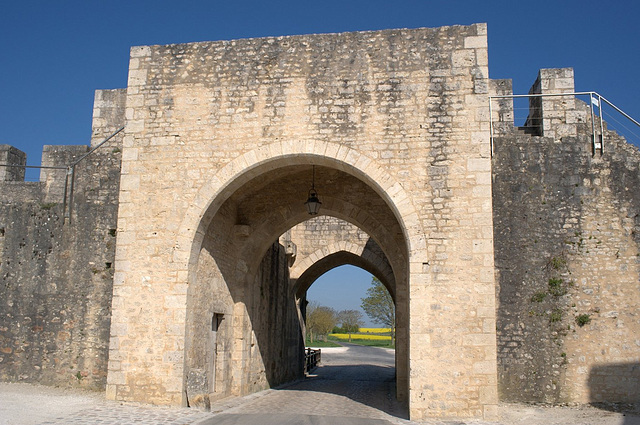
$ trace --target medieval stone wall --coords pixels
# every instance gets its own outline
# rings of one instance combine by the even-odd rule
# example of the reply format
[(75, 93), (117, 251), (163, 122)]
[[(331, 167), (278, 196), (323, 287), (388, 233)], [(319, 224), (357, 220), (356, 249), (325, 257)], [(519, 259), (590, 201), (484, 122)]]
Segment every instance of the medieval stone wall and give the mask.
[(24, 180), (25, 174), (25, 168), (19, 167), (21, 165), (26, 165), (26, 154), (18, 149), (9, 145), (4, 144), (0, 144), (0, 163), (10, 165), (7, 167), (0, 167), (0, 182), (11, 181), (20, 181)]
[[(564, 103), (561, 98), (554, 98), (549, 116), (557, 121), (553, 131), (543, 130), (544, 136), (533, 136), (516, 129), (495, 139), (493, 166), (493, 190), (496, 268), (498, 277), (498, 321), (499, 387), (501, 400), (557, 403), (572, 402), (615, 402), (636, 403), (640, 401), (640, 339), (640, 294), (637, 289), (640, 278), (640, 198), (637, 194), (640, 183), (640, 152), (613, 132), (604, 131), (604, 154), (593, 153), (591, 127), (587, 119), (586, 106), (572, 98)], [(544, 70), (536, 85), (547, 75), (573, 75), (566, 70)], [(563, 79), (562, 90), (573, 85)], [(541, 122), (546, 120), (544, 105), (541, 114)], [(560, 103), (565, 109), (558, 114)]]
[[(117, 209), (121, 154), (121, 139), (116, 139), (79, 163), (76, 169), (73, 201), (70, 218), (64, 223), (63, 199), (66, 170), (43, 169), (40, 182), (0, 181), (0, 322), (0, 379), (8, 381), (36, 382), (60, 386), (77, 386), (104, 391), (108, 354), (112, 285), (115, 249)], [(43, 166), (67, 166), (88, 152), (88, 146), (45, 146), (43, 153)]]
[[(233, 281), (238, 253), (237, 239), (244, 240), (247, 236), (234, 231), (235, 208), (222, 208), (219, 213), (217, 225), (210, 227), (199, 257), (197, 277), (189, 286), (188, 290), (190, 294), (187, 319), (186, 354), (185, 370), (188, 402), (190, 406), (207, 405), (210, 401), (226, 397), (242, 395), (273, 387), (286, 382), (302, 377), (304, 344), (296, 304), (289, 288), (289, 267), (284, 247), (277, 243), (272, 244), (264, 256), (255, 279), (246, 285)], [(177, 326), (171, 331), (175, 333), (183, 331)]]
[(293, 291), (302, 297), (313, 282), (321, 275), (327, 271), (344, 264), (350, 264), (368, 271), (380, 279), (394, 297), (395, 285), (393, 271), (385, 254), (373, 238), (361, 229), (351, 223), (329, 216), (319, 216), (310, 219), (295, 226), (279, 239), (284, 246), (291, 242), (295, 246), (289, 254), (291, 268), (290, 272), (293, 286)]
[[(23, 182), (20, 169), (3, 169), (0, 191), (0, 379), (104, 389), (109, 368), (108, 397), (179, 404), (185, 392), (194, 406), (216, 397), (244, 394), (297, 377), (302, 335), (286, 266), (290, 250), (275, 243), (282, 232), (309, 217), (301, 208), (312, 163), (326, 186), (323, 207), (335, 218), (310, 220), (290, 233), (303, 243), (291, 273), (295, 280), (335, 252), (368, 253), (388, 274), (399, 307), (398, 390), (408, 398), (414, 420), (432, 416), (495, 416), (496, 387), (503, 401), (638, 402), (640, 210), (639, 150), (607, 130), (603, 153), (593, 154), (586, 106), (570, 98), (536, 99), (528, 123), (537, 126), (534, 133), (513, 128), (513, 104), (509, 99), (497, 102), (493, 161), (489, 159), (487, 93), (510, 94), (509, 81), (487, 81), (486, 26), (475, 26), (138, 47), (132, 50), (128, 89), (96, 92), (91, 147), (126, 124), (126, 131), (82, 161), (77, 168), (70, 220), (64, 223), (65, 170), (43, 170), (40, 183)], [(560, 93), (573, 91), (573, 70), (541, 70), (533, 92)], [(46, 146), (42, 164), (66, 167), (90, 148)], [(0, 161), (20, 164), (25, 160), (17, 149), (1, 144)], [(367, 249), (369, 235), (379, 243)], [(358, 240), (347, 247), (346, 234)]]
[[(178, 404), (183, 400), (184, 359), (177, 355), (164, 359), (158, 352), (179, 346), (185, 337), (167, 332), (189, 316), (187, 285), (195, 282), (200, 248), (220, 206), (230, 198), (239, 206), (234, 225), (249, 227), (251, 237), (243, 242), (227, 284), (244, 285), (251, 281), (267, 248), (288, 228), (309, 218), (301, 207), (308, 189), (307, 171), (315, 164), (318, 178), (326, 186), (323, 211), (356, 224), (385, 246), (398, 286), (399, 335), (398, 393), (408, 401), (414, 419), (433, 415), (493, 417), (496, 413), (495, 318), (487, 93), (488, 65), (485, 24), (466, 26), (241, 40), (132, 48), (130, 61), (119, 212), (112, 335), (120, 343), (112, 352), (107, 390), (108, 398)], [(156, 321), (153, 333), (142, 325), (151, 317)], [(148, 295), (141, 283), (147, 280), (153, 289)], [(456, 400), (446, 398), (455, 386)], [(428, 372), (436, 364), (438, 375)]]

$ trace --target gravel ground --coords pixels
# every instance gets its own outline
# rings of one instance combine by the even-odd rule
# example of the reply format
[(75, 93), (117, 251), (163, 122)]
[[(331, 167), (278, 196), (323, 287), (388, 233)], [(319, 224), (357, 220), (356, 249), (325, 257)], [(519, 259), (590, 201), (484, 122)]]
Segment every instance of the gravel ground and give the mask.
[(107, 403), (102, 393), (98, 393), (78, 390), (68, 390), (38, 385), (15, 383), (0, 383), (0, 425), (35, 425), (52, 419), (77, 413), (88, 408), (103, 405)]

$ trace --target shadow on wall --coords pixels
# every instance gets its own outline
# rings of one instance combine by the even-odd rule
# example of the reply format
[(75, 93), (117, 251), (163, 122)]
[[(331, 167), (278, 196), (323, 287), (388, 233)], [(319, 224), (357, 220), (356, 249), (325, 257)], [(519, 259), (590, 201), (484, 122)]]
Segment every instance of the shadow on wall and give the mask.
[(588, 382), (590, 393), (590, 404), (600, 409), (626, 413), (624, 425), (640, 425), (640, 363), (634, 362), (630, 363), (618, 363), (598, 365), (593, 367), (590, 372)]

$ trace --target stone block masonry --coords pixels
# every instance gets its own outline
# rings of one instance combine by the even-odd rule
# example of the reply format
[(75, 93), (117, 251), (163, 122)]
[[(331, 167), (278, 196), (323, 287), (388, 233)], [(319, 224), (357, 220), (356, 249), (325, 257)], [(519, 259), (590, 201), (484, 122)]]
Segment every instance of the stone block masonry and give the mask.
[[(24, 182), (22, 178), (0, 183), (0, 333), (0, 379), (7, 381), (37, 382), (50, 385), (80, 387), (103, 391), (106, 384), (106, 369), (109, 340), (112, 284), (114, 264), (121, 138), (96, 153), (77, 166), (72, 223), (63, 224), (63, 202), (65, 170), (42, 169), (40, 182)], [(43, 165), (66, 166), (87, 152), (88, 146), (44, 146)], [(20, 160), (24, 164), (26, 160), (23, 154)]]
[[(124, 125), (125, 131), (77, 166), (72, 222), (62, 223), (65, 170), (43, 170), (40, 182), (24, 182), (19, 168), (0, 168), (0, 379), (104, 389), (111, 399), (206, 407), (212, 400), (254, 392), (301, 376), (305, 290), (327, 269), (350, 262), (368, 270), (382, 280), (395, 298), (397, 314), (396, 391), (415, 421), (433, 417), (495, 418), (497, 400), (536, 402), (638, 402), (639, 321), (640, 233), (639, 152), (610, 130), (606, 151), (593, 157), (586, 106), (571, 98), (535, 98), (528, 121), (539, 129), (535, 135), (513, 127), (513, 102), (503, 99), (490, 106), (499, 114), (492, 159), (489, 130), (489, 94), (511, 94), (510, 80), (489, 81), (486, 25), (253, 39), (131, 48), (128, 88), (95, 92), (91, 147)], [(573, 91), (573, 69), (542, 69), (531, 93), (553, 94)], [(45, 165), (68, 165), (90, 148), (46, 146), (42, 160)], [(322, 201), (321, 216), (310, 220), (303, 206), (313, 177)], [(0, 162), (24, 165), (24, 156), (14, 147), (0, 145)]]
[[(166, 331), (186, 321), (187, 332), (199, 332), (198, 320), (191, 315), (189, 298), (205, 296), (182, 292), (185, 284), (193, 285), (204, 268), (229, 290), (234, 305), (220, 306), (231, 313), (234, 335), (231, 356), (240, 367), (230, 374), (243, 392), (255, 382), (250, 359), (258, 352), (268, 351), (258, 335), (250, 295), (255, 289), (258, 265), (267, 248), (286, 230), (306, 219), (302, 206), (312, 165), (316, 165), (318, 184), (324, 185), (323, 211), (354, 224), (372, 236), (385, 253), (393, 271), (398, 308), (398, 394), (406, 400), (415, 419), (431, 416), (493, 416), (496, 402), (495, 331), (477, 311), (495, 311), (491, 215), (486, 25), (255, 39), (132, 48), (131, 53), (120, 196), (112, 338), (118, 337), (111, 354), (107, 395), (116, 399), (180, 403), (187, 358), (162, 359), (164, 347), (181, 347), (184, 337)], [(226, 242), (226, 252), (208, 251), (215, 261), (200, 263), (210, 234), (237, 226), (250, 229), (248, 239), (239, 234)], [(150, 319), (154, 324), (153, 331), (143, 325)], [(455, 400), (445, 396), (454, 390)]]
[(5, 164), (9, 166), (5, 167), (0, 167), (0, 182), (7, 181), (23, 181), (25, 176), (25, 169), (18, 166), (22, 166), (26, 165), (26, 154), (23, 152), (11, 146), (4, 144), (0, 145), (0, 164)]
[[(637, 316), (640, 306), (638, 287), (640, 280), (640, 152), (613, 132), (606, 131), (607, 148), (603, 155), (593, 154), (591, 129), (586, 117), (587, 107), (578, 100), (561, 97), (544, 103), (542, 120), (546, 122), (545, 112), (550, 111), (551, 128), (544, 127), (545, 137), (532, 136), (515, 129), (495, 140), (493, 200), (496, 258), (499, 294), (498, 321), (498, 367), (501, 399), (508, 401), (528, 401), (558, 403), (640, 402), (640, 322)], [(535, 86), (573, 91), (572, 70), (542, 70)], [(581, 120), (570, 123), (571, 131), (567, 127), (567, 117), (581, 115)]]
[(380, 247), (368, 234), (357, 227), (345, 221), (329, 216), (322, 216), (313, 218), (294, 227), (279, 239), (284, 246), (292, 242), (296, 248), (291, 254), (289, 262), (291, 266), (290, 273), (291, 277), (295, 282), (293, 290), (301, 297), (306, 298), (306, 291), (317, 278), (326, 272), (340, 265), (349, 264), (356, 266), (368, 271), (380, 279), (395, 298), (395, 279), (388, 259)]

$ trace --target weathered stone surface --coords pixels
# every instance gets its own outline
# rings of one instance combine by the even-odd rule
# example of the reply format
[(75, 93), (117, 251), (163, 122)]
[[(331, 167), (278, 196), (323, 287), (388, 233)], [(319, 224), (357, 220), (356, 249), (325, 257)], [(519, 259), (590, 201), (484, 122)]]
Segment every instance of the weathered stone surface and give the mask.
[[(79, 386), (104, 391), (106, 379), (116, 227), (120, 157), (120, 143), (115, 139), (113, 144), (89, 157), (76, 167), (73, 207), (70, 222), (63, 224), (65, 170), (43, 169), (40, 182), (2, 182), (0, 192), (0, 359), (0, 380), (36, 382), (60, 386)], [(68, 166), (89, 149), (85, 146), (44, 146), (43, 166)]]
[[(110, 399), (207, 406), (211, 400), (254, 392), (301, 376), (305, 290), (319, 275), (338, 264), (353, 263), (379, 276), (395, 298), (397, 310), (396, 378), (398, 398), (408, 405), (412, 420), (435, 416), (493, 418), (498, 400), (564, 402), (637, 401), (638, 321), (639, 234), (638, 151), (612, 132), (605, 133), (605, 154), (594, 156), (586, 106), (573, 98), (535, 97), (528, 123), (537, 126), (537, 136), (513, 127), (513, 101), (496, 98), (489, 109), (489, 94), (510, 95), (510, 81), (488, 81), (486, 25), (255, 39), (132, 48), (128, 88), (95, 93), (92, 147), (124, 125), (126, 129), (77, 167), (70, 223), (62, 224), (66, 170), (43, 170), (40, 183), (0, 182), (0, 378), (102, 388)], [(532, 93), (565, 94), (573, 89), (573, 69), (541, 70)], [(88, 147), (45, 147), (44, 164), (67, 166), (88, 151)], [(312, 180), (322, 200), (322, 216), (309, 220), (304, 205)], [(489, 119), (496, 136), (491, 157)]]
[[(475, 309), (493, 310), (492, 252), (490, 170), (488, 151), (487, 67), (476, 60), (487, 55), (485, 26), (475, 26), (289, 37), (148, 47), (133, 50), (129, 78), (120, 200), (117, 269), (123, 281), (113, 289), (120, 308), (114, 309), (113, 324), (121, 344), (111, 352), (122, 360), (109, 366), (115, 376), (126, 376), (124, 385), (113, 382), (115, 397), (176, 404), (182, 398), (183, 358), (173, 363), (159, 360), (154, 354), (165, 346), (180, 346), (184, 336), (167, 334), (169, 323), (187, 321), (187, 346), (205, 342), (204, 325), (214, 313), (224, 314), (232, 332), (230, 354), (232, 391), (246, 393), (279, 378), (267, 378), (279, 366), (266, 364), (263, 371), (252, 366), (257, 351), (264, 355), (290, 331), (265, 344), (268, 329), (259, 327), (257, 287), (271, 281), (258, 272), (264, 253), (283, 232), (307, 218), (301, 206), (308, 188), (311, 165), (316, 165), (316, 186), (323, 191), (323, 211), (358, 226), (376, 240), (391, 266), (398, 309), (398, 393), (408, 401), (416, 419), (427, 415), (482, 416), (490, 392), (482, 390), (496, 384), (486, 365), (495, 362), (495, 351), (482, 348), (495, 346), (495, 331), (484, 326)], [(418, 332), (443, 334), (438, 346), (410, 348), (409, 328), (418, 342)], [(420, 398), (440, 397), (453, 387), (460, 391), (460, 399), (427, 407)], [(199, 368), (201, 349), (186, 350), (186, 364)], [(221, 294), (204, 302), (201, 290), (214, 282)], [(468, 332), (487, 335), (471, 347), (460, 342)], [(438, 364), (440, 376), (418, 372), (429, 364)], [(428, 308), (434, 296), (445, 308), (436, 312)], [(190, 281), (187, 296), (175, 292), (175, 287)], [(141, 326), (143, 319), (154, 318), (154, 331)], [(249, 238), (228, 229), (252, 229)], [(460, 376), (474, 377), (475, 385), (469, 387)], [(468, 259), (462, 269), (458, 263), (463, 251)], [(451, 356), (467, 359), (452, 365)], [(409, 316), (409, 304), (419, 313)]]
[(0, 164), (6, 164), (7, 166), (0, 167), (0, 182), (13, 181), (24, 181), (25, 173), (25, 168), (19, 166), (26, 166), (26, 154), (12, 146), (4, 144), (0, 144)]
[[(498, 322), (498, 362), (500, 397), (506, 401), (567, 402), (638, 402), (640, 375), (638, 335), (640, 328), (636, 313), (640, 307), (640, 295), (637, 290), (640, 273), (640, 152), (613, 132), (607, 130), (604, 135), (604, 154), (593, 153), (591, 125), (586, 119), (572, 125), (578, 137), (560, 136), (551, 128), (551, 137), (530, 136), (516, 130), (495, 140), (493, 200), (496, 259), (499, 293)], [(572, 98), (559, 97), (542, 103), (563, 117), (572, 115), (587, 116), (587, 106)], [(543, 86), (572, 90), (572, 73), (568, 70), (542, 70)]]
[(350, 264), (368, 271), (380, 279), (395, 298), (395, 280), (389, 261), (379, 245), (365, 232), (349, 222), (328, 216), (321, 216), (312, 218), (294, 227), (280, 238), (280, 243), (284, 246), (291, 242), (296, 248), (290, 259), (290, 275), (293, 285), (292, 289), (299, 297), (304, 298), (307, 290), (310, 286), (319, 276), (332, 269), (341, 265)]

